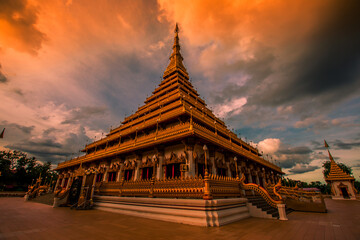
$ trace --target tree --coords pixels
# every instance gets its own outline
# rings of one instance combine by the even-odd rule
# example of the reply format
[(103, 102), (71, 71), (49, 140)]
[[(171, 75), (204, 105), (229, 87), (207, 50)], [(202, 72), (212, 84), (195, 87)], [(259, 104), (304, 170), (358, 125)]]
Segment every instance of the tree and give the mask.
[(354, 184), (355, 189), (359, 192), (360, 192), (360, 182), (359, 181), (355, 181)]
[[(329, 174), (330, 173), (331, 161), (327, 161), (323, 163), (323, 169), (324, 167), (323, 174), (326, 179)], [(352, 168), (342, 163), (340, 163), (336, 164), (346, 173), (350, 175), (352, 175)]]
[(26, 153), (18, 151), (0, 151), (0, 185), (4, 188), (15, 190), (27, 190), (27, 186), (31, 184), (34, 180), (41, 176), (43, 180), (42, 184), (46, 183), (50, 183), (56, 180), (57, 176), (55, 172), (51, 170), (51, 163), (49, 162), (45, 163), (37, 162), (35, 157), (28, 157)]

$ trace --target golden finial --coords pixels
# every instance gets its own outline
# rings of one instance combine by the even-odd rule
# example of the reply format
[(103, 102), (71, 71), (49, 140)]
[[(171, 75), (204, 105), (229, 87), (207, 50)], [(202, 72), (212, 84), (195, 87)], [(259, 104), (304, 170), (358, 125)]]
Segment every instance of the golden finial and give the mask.
[(171, 55), (169, 59), (170, 59), (170, 62), (167, 68), (164, 73), (163, 77), (169, 76), (172, 72), (180, 70), (187, 79), (189, 79), (187, 71), (182, 62), (183, 61), (183, 57), (182, 57), (180, 52), (179, 35), (178, 37), (179, 29), (178, 24), (176, 23), (174, 31), (175, 35), (174, 37), (173, 50)]

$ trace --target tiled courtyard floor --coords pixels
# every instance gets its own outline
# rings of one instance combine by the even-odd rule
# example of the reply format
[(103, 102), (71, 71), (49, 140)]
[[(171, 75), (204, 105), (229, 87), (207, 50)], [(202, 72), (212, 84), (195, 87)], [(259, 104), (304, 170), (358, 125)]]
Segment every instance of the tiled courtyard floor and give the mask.
[(335, 239), (360, 239), (360, 201), (335, 201), (327, 199), (326, 203), (329, 213), (311, 213), (293, 212), (288, 215), (289, 221), (270, 220), (254, 218), (247, 219), (221, 227), (210, 228), (191, 226), (128, 216), (96, 210), (82, 211), (71, 210), (67, 208), (53, 208), (47, 205), (33, 202), (26, 202), (21, 198), (0, 198), (0, 239), (119, 239), (194, 239), (198, 240), (205, 239), (260, 239), (264, 240), (271, 239), (289, 239), (293, 240), (300, 239), (324, 239), (328, 240)]

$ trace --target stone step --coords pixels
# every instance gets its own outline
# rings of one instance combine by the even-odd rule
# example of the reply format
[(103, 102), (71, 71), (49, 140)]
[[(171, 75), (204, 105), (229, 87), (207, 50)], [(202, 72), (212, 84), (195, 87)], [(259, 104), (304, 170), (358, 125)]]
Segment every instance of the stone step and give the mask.
[(249, 202), (254, 206), (255, 206), (259, 209), (264, 212), (268, 215), (269, 215), (273, 218), (278, 218), (279, 216), (278, 209), (271, 206), (260, 196), (258, 195), (256, 196), (249, 196), (247, 197)]

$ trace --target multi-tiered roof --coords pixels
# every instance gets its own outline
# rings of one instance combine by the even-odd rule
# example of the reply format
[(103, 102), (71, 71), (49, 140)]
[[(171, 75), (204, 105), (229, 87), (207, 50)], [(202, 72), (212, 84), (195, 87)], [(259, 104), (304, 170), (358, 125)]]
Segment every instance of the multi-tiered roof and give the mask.
[(236, 134), (230, 131), (226, 126), (223, 121), (216, 117), (203, 100), (201, 99), (189, 80), (189, 76), (183, 62), (183, 58), (180, 52), (180, 47), (178, 33), (180, 32), (176, 24), (173, 50), (170, 58), (170, 62), (164, 73), (162, 82), (153, 92), (151, 96), (147, 98), (144, 105), (138, 108), (136, 112), (130, 116), (126, 117), (120, 126), (112, 130), (103, 138), (88, 145), (82, 150), (87, 155), (58, 164), (57, 170), (97, 160), (112, 158), (133, 152), (153, 149), (162, 144), (168, 144), (191, 137), (196, 137), (232, 152), (236, 155), (242, 156), (282, 174), (281, 168), (263, 159), (255, 148), (238, 138)]
[(336, 163), (333, 158), (331, 154), (328, 149), (330, 164), (330, 171), (328, 175), (325, 179), (325, 181), (331, 182), (332, 181), (336, 181), (351, 180), (355, 180), (354, 177), (350, 176), (349, 174), (344, 172)]

